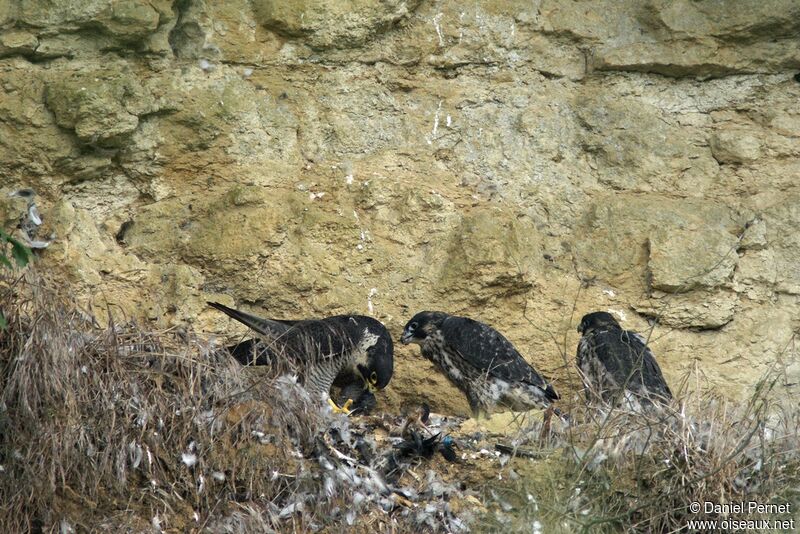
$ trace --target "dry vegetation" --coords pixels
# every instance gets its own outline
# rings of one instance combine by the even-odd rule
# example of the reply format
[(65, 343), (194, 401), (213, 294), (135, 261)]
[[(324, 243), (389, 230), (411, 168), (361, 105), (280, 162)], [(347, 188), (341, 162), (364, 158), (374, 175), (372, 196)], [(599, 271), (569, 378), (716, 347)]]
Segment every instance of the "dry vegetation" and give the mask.
[[(0, 298), (9, 325), (0, 335), (2, 410), (0, 414), (0, 532), (48, 531), (193, 531), (228, 532), (338, 530), (343, 525), (360, 527), (364, 531), (416, 531), (421, 526), (453, 530), (461, 522), (449, 513), (447, 500), (455, 489), (444, 485), (438, 495), (391, 486), (377, 465), (392, 448), (382, 452), (368, 436), (360, 436), (345, 418), (320, 409), (290, 377), (276, 378), (257, 373), (244, 373), (228, 354), (187, 333), (151, 332), (133, 323), (102, 328), (55, 283), (30, 272), (21, 278), (4, 277)], [(419, 516), (400, 504), (408, 493), (429, 506), (429, 513)], [(377, 458), (362, 465), (354, 458), (366, 448)]]
[[(449, 465), (437, 455), (412, 472), (406, 459), (395, 461), (391, 440), (377, 440), (373, 430), (388, 418), (344, 418), (319, 409), (292, 379), (245, 371), (224, 352), (188, 332), (152, 332), (133, 323), (99, 326), (92, 312), (83, 311), (63, 287), (31, 271), (23, 276), (6, 271), (0, 282), (0, 305), (9, 324), (0, 334), (0, 502), (0, 532), (143, 531), (188, 532), (350, 531), (376, 532), (461, 531), (613, 531), (668, 532), (680, 530), (693, 515), (686, 508), (691, 501), (733, 502), (743, 500), (797, 503), (800, 484), (800, 410), (796, 399), (787, 397), (778, 371), (763, 379), (747, 403), (734, 404), (708, 394), (690, 393), (683, 383), (670, 410), (647, 415), (591, 412), (580, 406), (572, 410), (572, 424), (562, 428), (556, 423), (547, 444), (538, 443), (540, 422), (529, 425), (512, 437), (454, 431), (463, 461)], [(500, 441), (511, 443), (524, 458), (480, 454)]]
[[(547, 532), (686, 532), (689, 520), (734, 518), (741, 519), (796, 519), (800, 500), (800, 409), (797, 396), (787, 393), (784, 374), (774, 369), (758, 383), (749, 399), (742, 402), (733, 402), (709, 392), (689, 391), (685, 380), (671, 406), (659, 411), (636, 413), (614, 410), (606, 412), (587, 411), (585, 407), (571, 411), (576, 416), (569, 427), (552, 435), (549, 444), (528, 449), (524, 444), (527, 436), (534, 434), (530, 429), (517, 435), (518, 451), (543, 459), (547, 467), (534, 470), (531, 476), (523, 476), (501, 492), (501, 499), (514, 517), (510, 518), (501, 511), (485, 515), (478, 528), (493, 531), (509, 520), (515, 525), (514, 530), (528, 532), (534, 521), (541, 523)], [(718, 503), (748, 502), (791, 504), (791, 512), (786, 514), (749, 514), (691, 513), (689, 503)]]

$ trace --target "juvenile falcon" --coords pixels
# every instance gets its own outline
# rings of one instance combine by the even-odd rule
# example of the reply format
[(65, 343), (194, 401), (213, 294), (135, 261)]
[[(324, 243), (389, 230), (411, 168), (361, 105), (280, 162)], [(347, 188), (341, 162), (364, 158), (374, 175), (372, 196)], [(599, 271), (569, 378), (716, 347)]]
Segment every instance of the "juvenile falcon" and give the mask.
[(359, 315), (341, 315), (318, 319), (296, 320), (276, 320), (260, 318), (215, 302), (207, 302), (211, 306), (244, 324), (259, 334), (259, 339), (242, 342), (231, 348), (231, 354), (243, 365), (270, 365), (286, 360), (295, 365), (300, 373), (305, 387), (312, 396), (328, 402), (335, 411), (346, 411), (349, 403), (340, 409), (330, 398), (330, 389), (333, 384), (342, 387), (354, 384), (363, 385), (363, 391), (373, 392), (387, 386), (393, 373), (393, 342), (386, 328), (378, 321), (370, 317)]
[(505, 337), (489, 325), (467, 318), (434, 311), (424, 311), (415, 315), (406, 325), (401, 338), (403, 344), (415, 343), (420, 345), (422, 355), (439, 366), (449, 380), (465, 394), (475, 417), (483, 413), (488, 415), (493, 408), (499, 406), (516, 411), (526, 411), (536, 407), (545, 408), (559, 398), (555, 391), (520, 354)]
[(629, 409), (638, 410), (643, 407), (650, 407), (656, 404), (665, 404), (672, 398), (672, 394), (666, 382), (651, 350), (647, 347), (645, 339), (637, 333), (623, 329), (611, 314), (604, 312), (593, 312), (584, 316), (577, 329), (582, 335), (577, 348), (577, 364), (581, 372), (587, 399), (591, 403), (616, 405), (623, 401)]

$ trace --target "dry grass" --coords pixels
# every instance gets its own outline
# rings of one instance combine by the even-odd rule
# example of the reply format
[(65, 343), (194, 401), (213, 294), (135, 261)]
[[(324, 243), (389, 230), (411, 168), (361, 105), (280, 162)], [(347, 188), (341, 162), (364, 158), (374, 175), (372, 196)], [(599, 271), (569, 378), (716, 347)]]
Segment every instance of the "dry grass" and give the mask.
[[(369, 531), (418, 531), (418, 520), (397, 504), (397, 495), (385, 487), (372, 467), (354, 462), (356, 438), (346, 419), (326, 411), (287, 375), (277, 378), (242, 368), (227, 353), (190, 334), (172, 331), (152, 332), (133, 323), (102, 328), (58, 284), (32, 272), (14, 279), (7, 270), (0, 280), (0, 302), (9, 324), (0, 334), (0, 507), (0, 532), (112, 531), (116, 532), (167, 531), (241, 532), (339, 530), (344, 526)], [(441, 505), (429, 530), (439, 530), (454, 519)]]
[[(52, 531), (63, 521), (89, 530), (91, 524), (75, 524), (81, 521), (101, 521), (108, 510), (131, 511), (130, 517), (147, 517), (154, 523), (197, 516), (201, 524), (232, 495), (274, 500), (297, 483), (291, 477), (270, 478), (278, 467), (284, 472), (293, 465), (290, 450), (253, 441), (253, 435), (271, 436), (271, 441), (310, 445), (322, 421), (307, 415), (315, 413), (300, 387), (269, 388), (241, 374), (226, 353), (218, 353), (202, 340), (171, 332), (149, 332), (132, 323), (101, 328), (54, 283), (28, 272), (24, 278), (3, 280), (2, 306), (9, 324), (0, 334), (0, 351), (2, 404), (0, 442), (0, 500), (5, 511), (0, 518), (0, 531)], [(71, 517), (72, 511), (81, 509), (97, 513)], [(269, 410), (270, 405), (288, 406), (297, 409)]]
[[(800, 501), (800, 407), (798, 400), (781, 387), (778, 373), (771, 373), (756, 385), (749, 401), (733, 403), (712, 393), (687, 392), (684, 385), (670, 407), (659, 412), (637, 413), (618, 410), (602, 413), (582, 407), (573, 412), (575, 424), (563, 431), (546, 447), (531, 445), (539, 457), (547, 458), (531, 476), (523, 476), (499, 497), (514, 516), (515, 531), (530, 531), (530, 525), (539, 520), (547, 532), (686, 532), (689, 520), (725, 518), (723, 514), (692, 513), (688, 508), (691, 502), (731, 503), (753, 501), (761, 503), (793, 503), (792, 510), (796, 514)], [(493, 531), (505, 520), (501, 510), (485, 517), (479, 528)], [(792, 519), (791, 514), (731, 514), (735, 518)], [(519, 436), (521, 443), (538, 434), (538, 428)]]

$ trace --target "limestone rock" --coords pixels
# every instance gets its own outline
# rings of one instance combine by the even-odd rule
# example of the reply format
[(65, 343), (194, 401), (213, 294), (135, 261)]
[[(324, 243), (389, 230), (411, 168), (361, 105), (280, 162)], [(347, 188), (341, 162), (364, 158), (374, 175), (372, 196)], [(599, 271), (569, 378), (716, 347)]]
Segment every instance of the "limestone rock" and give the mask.
[(596, 159), (600, 180), (617, 189), (633, 189), (664, 192), (677, 190), (696, 194), (710, 187), (717, 172), (717, 165), (708, 149), (692, 141), (693, 129), (679, 126), (665, 119), (661, 111), (636, 99), (600, 97), (593, 95), (578, 98), (575, 103), (578, 115), (586, 130), (582, 137), (583, 149)]
[(727, 130), (723, 130), (716, 133), (711, 137), (710, 144), (713, 156), (719, 163), (733, 163), (737, 164), (751, 162), (758, 160), (761, 155), (761, 144), (758, 138), (745, 131)]
[(740, 257), (734, 279), (734, 289), (738, 292), (746, 294), (752, 300), (767, 300), (773, 297), (778, 279), (776, 255), (775, 250), (765, 249), (759, 250), (747, 251)]
[(785, 46), (790, 35), (797, 32), (800, 9), (792, 0), (777, 0), (770, 2), (748, 1), (744, 3), (731, 1), (711, 2), (653, 0), (646, 2), (629, 2), (621, 3), (627, 8), (622, 27), (630, 30), (614, 39), (609, 39), (597, 48), (593, 61), (596, 69), (637, 70), (675, 76), (714, 76), (739, 72), (754, 72), (775, 71), (800, 65), (800, 52)]
[(756, 218), (747, 224), (739, 245), (739, 250), (761, 250), (767, 247), (768, 243), (767, 238), (767, 226), (765, 221), (760, 218)]
[(800, 228), (800, 198), (796, 195), (791, 195), (764, 211), (764, 218), (767, 228), (767, 238), (770, 250), (774, 251), (774, 272), (777, 291), (796, 295), (800, 294), (800, 232), (796, 229)]
[(319, 0), (288, 1), (274, 0), (259, 0), (253, 4), (258, 21), (266, 27), (291, 36), (307, 36), (309, 44), (315, 48), (349, 48), (362, 45), (379, 31), (385, 31), (404, 18), (417, 7), (421, 0), (404, 1), (396, 0), (383, 1), (367, 0), (349, 0), (343, 1)]
[(482, 211), (466, 215), (453, 233), (441, 278), (442, 287), (449, 291), (461, 287), (472, 299), (485, 301), (489, 295), (523, 293), (531, 287), (537, 271), (541, 270), (541, 245), (535, 228), (525, 219), (518, 219), (500, 210)]
[(737, 250), (738, 240), (736, 236), (720, 229), (712, 230), (693, 228), (679, 229), (657, 229), (649, 236), (649, 258), (648, 265), (652, 288), (672, 293), (682, 293), (698, 288), (713, 288), (729, 284), (738, 259)]
[[(687, 287), (712, 287), (721, 283), (730, 273), (735, 261), (725, 254), (729, 252), (735, 257), (735, 232), (740, 229), (736, 214), (724, 205), (698, 199), (679, 201), (656, 195), (612, 195), (599, 198), (588, 206), (578, 230), (581, 239), (575, 241), (575, 253), (586, 275), (645, 288), (645, 264), (652, 270), (655, 265), (654, 286), (672, 291)], [(691, 246), (692, 252), (681, 250), (681, 244)], [(679, 274), (673, 277), (668, 269), (674, 267)]]
[(162, 16), (170, 17), (172, 0), (157, 0), (153, 2), (142, 0), (91, 0), (77, 4), (73, 2), (62, 0), (43, 2), (39, 0), (21, 0), (19, 8), (18, 20), (28, 26), (45, 29), (50, 34), (60, 31), (70, 33), (80, 30), (96, 29), (99, 25), (111, 39), (126, 43), (141, 42), (144, 38), (155, 32), (161, 21)]
[(88, 144), (98, 144), (110, 147), (120, 146), (136, 129), (139, 123), (138, 116), (130, 111), (137, 111), (132, 101), (137, 96), (143, 98), (141, 87), (135, 79), (123, 77), (112, 71), (90, 73), (56, 81), (47, 88), (46, 97), (47, 106), (54, 112), (58, 126), (73, 130), (81, 142)]
[(39, 42), (36, 36), (28, 32), (22, 31), (8, 31), (0, 34), (0, 57), (18, 54), (23, 55), (30, 55), (37, 49)]
[(660, 325), (676, 328), (716, 329), (728, 323), (734, 319), (736, 307), (738, 300), (736, 293), (724, 291), (694, 291), (686, 294), (668, 294), (658, 293), (647, 300), (633, 305), (634, 309), (640, 314), (657, 320)]
[(112, 4), (107, 17), (102, 22), (103, 26), (108, 32), (125, 40), (138, 40), (148, 35), (156, 30), (159, 24), (159, 12), (151, 3), (134, 0), (122, 0)]

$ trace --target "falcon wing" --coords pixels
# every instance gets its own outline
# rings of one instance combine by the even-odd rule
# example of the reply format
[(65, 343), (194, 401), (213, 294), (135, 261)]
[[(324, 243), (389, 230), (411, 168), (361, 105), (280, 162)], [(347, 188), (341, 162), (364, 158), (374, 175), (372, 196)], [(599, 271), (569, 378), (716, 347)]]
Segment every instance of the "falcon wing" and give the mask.
[(447, 343), (465, 360), (473, 366), (495, 377), (511, 382), (526, 382), (543, 390), (547, 398), (554, 400), (558, 399), (558, 395), (551, 385), (547, 384), (531, 365), (527, 363), (510, 341), (497, 331), (489, 326), (468, 318), (452, 316), (442, 322), (441, 331)]
[(250, 339), (225, 347), (229, 352), (237, 361), (243, 365), (273, 365), (275, 361), (274, 356), (267, 345), (257, 339)]
[(626, 388), (636, 393), (649, 396), (653, 395), (669, 400), (672, 396), (653, 354), (641, 336), (635, 333), (618, 329), (612, 329), (598, 332), (593, 336), (594, 352), (597, 358), (618, 384), (627, 384)]

